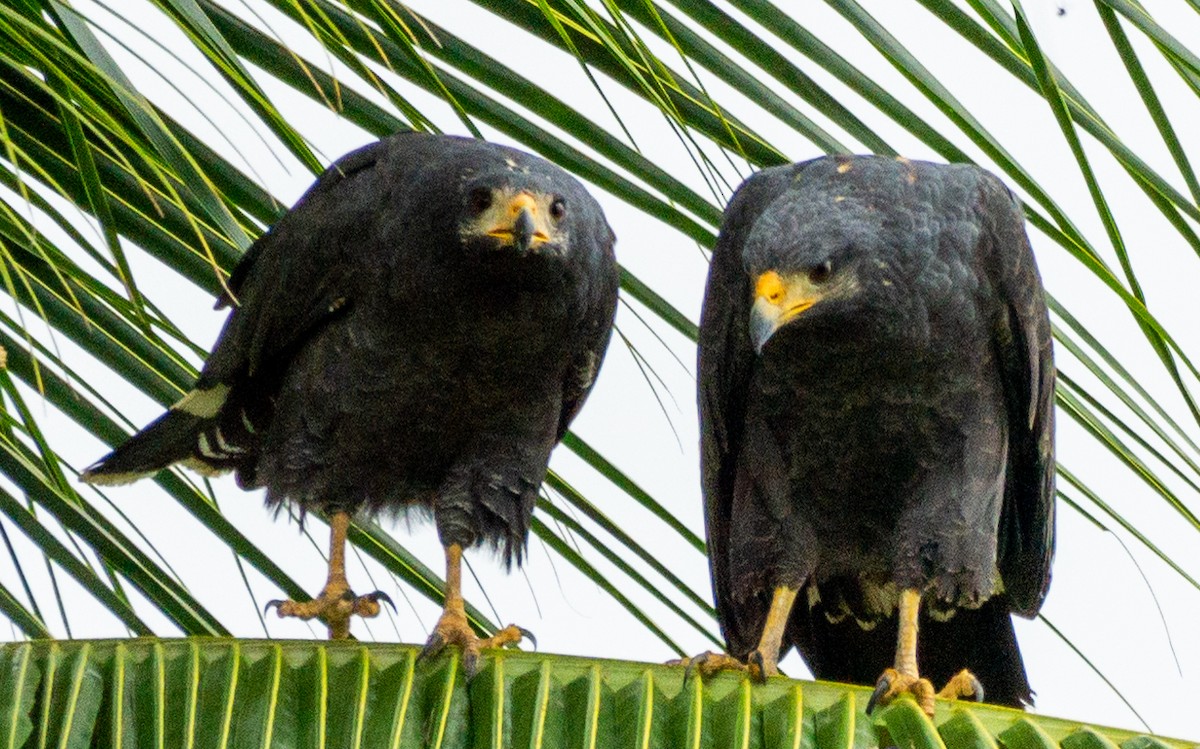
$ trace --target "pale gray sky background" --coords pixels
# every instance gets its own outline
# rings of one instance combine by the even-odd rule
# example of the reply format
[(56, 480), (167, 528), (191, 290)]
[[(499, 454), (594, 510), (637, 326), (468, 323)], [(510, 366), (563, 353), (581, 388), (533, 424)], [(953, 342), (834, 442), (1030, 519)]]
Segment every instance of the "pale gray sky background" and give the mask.
[[(1114, 682), (1156, 733), (1200, 740), (1193, 710), (1200, 696), (1200, 592), (1127, 537), (1123, 545), (1061, 505), (1058, 554), (1044, 614)], [(663, 325), (655, 325), (660, 341), (624, 306), (617, 324), (660, 378), (661, 409), (628, 347), (615, 338), (597, 386), (574, 429), (697, 532), (703, 534), (698, 478), (693, 345)], [(1115, 265), (1082, 178), (1046, 104), (911, 2), (866, 0), (863, 4), (922, 61), (1036, 178)], [(658, 661), (673, 654), (598, 587), (533, 539), (525, 570), (508, 575), (485, 552), (468, 555), (502, 623), (515, 622), (535, 631), (543, 651)], [(116, 8), (140, 28), (107, 23), (156, 68), (147, 69), (114, 44), (111, 51), (147, 95), (261, 180), (273, 194), (290, 205), (313, 178), (274, 141), (262, 139), (230, 105), (141, 34), (185, 57), (193, 51), (179, 31), (141, 0), (75, 2), (83, 14), (102, 19)], [(1136, 152), (1176, 183), (1173, 167), (1089, 3), (1063, 4), (1028, 2), (1027, 9), (1045, 51)], [(199, 599), (239, 636), (264, 636), (255, 608), (280, 593), (251, 570), (252, 602), (227, 551), (213, 544), (201, 526), (149, 484), (109, 491), (108, 497), (141, 526)], [(1107, 154), (1084, 137), (1156, 316), (1192, 356), (1200, 356), (1195, 296), (1200, 263)], [(574, 60), (463, 0), (418, 0), (407, 5), (472, 42), (618, 133), (607, 107)], [(1087, 324), (1182, 421), (1187, 411), (1125, 309), (1057, 245), (1030, 232), (1048, 289)], [(1200, 576), (1200, 542), (1179, 516), (1071, 421), (1059, 416), (1060, 461), (1081, 476), (1194, 576)], [(1141, 723), (1065, 643), (1041, 622), (1016, 621), (1039, 713), (1138, 729)], [(705, 251), (680, 234), (607, 194), (597, 191), (618, 238), (618, 259), (695, 321), (698, 317), (706, 269)], [(645, 544), (707, 600), (710, 596), (706, 561), (660, 522), (560, 447), (551, 465)], [(257, 495), (245, 495), (228, 479), (215, 483), (221, 507), (236, 524), (314, 593), (324, 580), (325, 527), (310, 527), (319, 550), (286, 519), (271, 519)], [(779, 2), (815, 33), (947, 134), (956, 130), (824, 2)], [(601, 77), (601, 85), (646, 155), (703, 194), (708, 191), (686, 151), (655, 109)], [(211, 344), (223, 320), (206, 295), (134, 251), (140, 287), (201, 344)], [(396, 594), (400, 614), (353, 626), (358, 637), (420, 643), (436, 619), (439, 607), (399, 590), (376, 565), (351, 565), (351, 582), (360, 592), (378, 587)], [(325, 163), (373, 138), (330, 112), (263, 76), (260, 80), (276, 104), (309, 137)], [(703, 79), (715, 98), (796, 161), (820, 155), (811, 144), (717, 81)], [(1200, 129), (1198, 100), (1135, 32), (1130, 32), (1184, 139)], [(68, 361), (85, 370), (139, 425), (157, 416), (159, 408), (63, 340), (56, 340)], [(935, 154), (877, 114), (815, 65), (793, 58), (906, 156), (937, 159)], [(59, 450), (78, 468), (100, 456), (105, 449), (47, 406), (40, 416)], [(124, 627), (67, 581), (75, 637), (123, 636)], [(621, 586), (690, 653), (710, 648), (709, 642), (631, 584)], [(1144, 4), (1184, 43), (1200, 40), (1200, 17), (1179, 1)], [(431, 567), (441, 570), (441, 550), (431, 525), (383, 522)], [(250, 3), (271, 30), (340, 77), (345, 73), (277, 14)], [(445, 104), (400, 82), (397, 86), (448, 132), (466, 132)], [(323, 631), (299, 622), (270, 619), (266, 623), (271, 637), (310, 637)], [(1060, 365), (1090, 387), (1095, 382), (1059, 348)], [(789, 675), (807, 677), (808, 671), (794, 654), (782, 664)], [(732, 186), (749, 170), (718, 162)], [(468, 597), (491, 613), (474, 582), (468, 578)], [(2, 560), (0, 582), (15, 585), (11, 564)], [(651, 44), (673, 66), (678, 58), (668, 46)], [(175, 630), (151, 613), (146, 618), (165, 635)], [(37, 564), (25, 565), (36, 583), (47, 583)], [(252, 20), (245, 3), (230, 1), (231, 10)], [(980, 156), (963, 136), (952, 139), (969, 153)], [(591, 552), (587, 557), (607, 573), (613, 569)], [(1172, 484), (1195, 510), (1197, 497)], [(826, 125), (824, 117), (802, 104), (801, 109)], [(225, 88), (214, 73), (207, 78), (218, 91)], [(509, 140), (481, 125), (489, 139)], [(203, 61), (184, 59), (208, 75)], [(51, 631), (67, 634), (52, 618)]]

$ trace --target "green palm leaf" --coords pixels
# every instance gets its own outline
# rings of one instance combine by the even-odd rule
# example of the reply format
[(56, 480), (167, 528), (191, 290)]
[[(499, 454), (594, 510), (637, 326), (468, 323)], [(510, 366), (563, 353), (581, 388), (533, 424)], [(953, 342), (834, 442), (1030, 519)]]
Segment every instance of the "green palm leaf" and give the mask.
[[(330, 644), (195, 638), (118, 643), (40, 643), (0, 648), (0, 739), (7, 748), (25, 745), (251, 747), (274, 745), (338, 747), (507, 747), (710, 746), (823, 749), (862, 749), (888, 745), (927, 749), (967, 749), (973, 747), (1107, 747), (1181, 749), (1186, 743), (1046, 718), (1027, 718), (1018, 710), (986, 707), (964, 708), (941, 703), (932, 721), (910, 699), (902, 699), (870, 718), (862, 712), (868, 689), (776, 678), (760, 688), (734, 676), (683, 681), (682, 669), (636, 663), (514, 653), (490, 656), (468, 687), (453, 655), (432, 663), (418, 663), (415, 648), (390, 645)], [(55, 708), (38, 713), (36, 699)]]

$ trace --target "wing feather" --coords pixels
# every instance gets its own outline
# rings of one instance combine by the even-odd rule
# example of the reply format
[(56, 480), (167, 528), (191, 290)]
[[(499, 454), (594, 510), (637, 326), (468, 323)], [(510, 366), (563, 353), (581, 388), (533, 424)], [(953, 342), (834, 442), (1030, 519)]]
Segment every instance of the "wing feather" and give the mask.
[(718, 617), (730, 653), (742, 653), (753, 647), (758, 633), (742, 623), (756, 620), (757, 614), (734, 604), (730, 578), (729, 535), (738, 455), (742, 445), (746, 394), (755, 356), (749, 336), (750, 285), (743, 263), (743, 246), (755, 221), (774, 200), (786, 191), (804, 164), (765, 169), (747, 180), (736, 192), (726, 210), (711, 261), (700, 327), (698, 365), (702, 484), (709, 563)]
[(197, 386), (206, 387), (254, 375), (294, 350), (321, 323), (345, 310), (351, 300), (351, 265), (347, 257), (356, 226), (362, 226), (363, 214), (377, 208), (377, 192), (370, 183), (378, 179), (375, 169), (381, 153), (391, 144), (385, 139), (344, 156), (322, 175), (294, 207), (252, 245), (230, 277), (229, 291), (218, 300), (217, 306), (235, 306), (202, 372)]
[(1028, 240), (1019, 202), (999, 181), (989, 175), (981, 182), (982, 252), (994, 287), (1003, 305), (993, 336), (1007, 403), (1009, 430), (1009, 457), (999, 529), (997, 563), (1014, 612), (1029, 617), (1037, 612), (1048, 590), (1055, 543), (1054, 498), (1054, 399), (1055, 373), (1050, 322), (1045, 301), (1045, 294)]
[(619, 290), (620, 277), (613, 250), (615, 238), (603, 217), (593, 217), (589, 239), (597, 244), (596, 250), (587, 253), (591, 266), (587, 275), (588, 282), (582, 310), (579, 315), (580, 324), (577, 335), (578, 345), (570, 362), (563, 387), (563, 399), (556, 439), (561, 440), (592, 389), (611, 337)]

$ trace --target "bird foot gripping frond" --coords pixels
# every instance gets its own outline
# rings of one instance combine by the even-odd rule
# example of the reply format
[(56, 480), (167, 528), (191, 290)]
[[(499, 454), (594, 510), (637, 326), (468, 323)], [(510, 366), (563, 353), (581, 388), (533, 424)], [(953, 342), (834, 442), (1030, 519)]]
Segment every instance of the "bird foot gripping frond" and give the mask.
[(694, 667), (704, 679), (720, 671), (735, 670), (746, 672), (752, 680), (763, 684), (769, 677), (779, 675), (778, 662), (782, 639), (798, 589), (784, 585), (774, 588), (771, 602), (757, 647), (748, 654), (745, 663), (730, 655), (707, 652), (693, 658), (680, 659), (671, 663), (686, 666), (685, 682)]
[(970, 699), (976, 702), (983, 702), (985, 698), (984, 688), (978, 678), (967, 669), (963, 669), (952, 677), (937, 695), (938, 699)]
[(969, 697), (977, 701), (983, 701), (983, 687), (976, 677), (965, 669), (957, 673), (942, 690), (935, 695), (931, 682), (919, 676), (917, 665), (917, 650), (919, 611), (922, 597), (920, 591), (913, 589), (904, 589), (900, 595), (898, 609), (898, 628), (895, 667), (886, 669), (880, 677), (866, 708), (869, 715), (877, 705), (885, 705), (901, 694), (907, 693), (912, 694), (923, 711), (932, 718), (934, 711), (934, 698), (953, 699)]
[(395, 605), (389, 596), (381, 591), (377, 591), (357, 597), (348, 587), (327, 585), (318, 597), (308, 601), (278, 600), (269, 601), (264, 608), (264, 613), (274, 607), (279, 617), (294, 617), (306, 620), (317, 618), (327, 626), (330, 639), (345, 639), (349, 637), (349, 626), (351, 617), (356, 615), (363, 618), (373, 618), (381, 612), (381, 601), (387, 603), (395, 610)]
[(361, 596), (356, 596), (349, 586), (345, 573), (345, 545), (351, 518), (345, 511), (334, 511), (329, 517), (331, 536), (330, 540), (329, 573), (325, 586), (316, 598), (305, 602), (273, 600), (265, 604), (264, 613), (274, 607), (279, 617), (295, 617), (305, 620), (318, 618), (328, 627), (330, 639), (349, 639), (350, 619), (354, 614), (367, 619), (377, 616), (381, 610), (380, 601), (384, 601), (396, 610), (391, 598), (380, 590)]
[(536, 646), (536, 639), (531, 632), (515, 625), (510, 625), (498, 631), (490, 637), (480, 638), (473, 630), (463, 611), (445, 610), (436, 625), (419, 657), (423, 659), (430, 658), (442, 651), (448, 645), (453, 644), (461, 647), (463, 668), (468, 677), (472, 676), (478, 671), (480, 652), (485, 649), (498, 648), (519, 644), (522, 639), (528, 639)]
[(867, 705), (866, 711), (869, 715), (875, 707), (887, 704), (900, 695), (906, 693), (911, 694), (924, 712), (932, 717), (934, 713), (934, 698), (954, 700), (968, 698), (977, 702), (982, 702), (984, 698), (984, 690), (978, 679), (965, 668), (952, 677), (943, 689), (935, 694), (933, 686), (927, 679), (901, 673), (889, 667), (881, 676)]
[(756, 650), (750, 653), (745, 662), (731, 655), (708, 651), (690, 658), (684, 658), (668, 661), (667, 665), (685, 666), (685, 682), (695, 671), (703, 680), (725, 671), (740, 671), (745, 673), (755, 682), (764, 683), (768, 677), (778, 675), (779, 671), (775, 660), (766, 658), (760, 651)]
[(892, 668), (888, 668), (881, 675), (866, 708), (867, 715), (872, 713), (875, 708), (889, 703), (901, 695), (907, 693), (912, 695), (924, 713), (930, 716), (934, 714), (934, 688), (929, 680), (913, 675), (902, 673)]
[(447, 569), (443, 612), (419, 657), (423, 659), (432, 657), (443, 650), (448, 644), (456, 644), (461, 648), (463, 669), (469, 679), (478, 671), (480, 650), (498, 648), (518, 644), (523, 638), (528, 638), (536, 648), (537, 642), (532, 633), (521, 627), (510, 625), (498, 631), (488, 638), (480, 638), (472, 629), (465, 612), (465, 604), (461, 589), (462, 546), (456, 543), (445, 546), (446, 564)]

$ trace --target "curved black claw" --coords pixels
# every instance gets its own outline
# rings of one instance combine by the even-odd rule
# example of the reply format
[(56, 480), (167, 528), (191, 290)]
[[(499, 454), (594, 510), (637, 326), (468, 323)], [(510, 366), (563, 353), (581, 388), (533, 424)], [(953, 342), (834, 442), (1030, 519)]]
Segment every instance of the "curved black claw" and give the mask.
[(756, 649), (747, 656), (747, 665), (750, 666), (749, 672), (752, 679), (760, 683), (765, 683), (767, 679), (767, 674), (765, 668), (765, 661), (763, 655)]
[(263, 610), (263, 614), (265, 615), (273, 608), (277, 609), (285, 603), (286, 601), (279, 599), (273, 599), (266, 603)]
[(478, 671), (479, 667), (479, 653), (475, 650), (471, 648), (464, 648), (462, 655), (462, 669), (467, 679), (471, 679)]
[(986, 700), (984, 687), (978, 679), (974, 679), (975, 690), (974, 694), (976, 703), (982, 703)]
[(418, 661), (433, 657), (439, 653), (444, 649), (448, 641), (436, 629), (430, 636), (417, 658)]
[(887, 694), (891, 687), (891, 682), (885, 673), (878, 681), (865, 709), (866, 714), (870, 715), (879, 702), (882, 697)]
[(538, 649), (538, 644), (536, 636), (529, 630), (518, 626), (517, 628), (524, 639), (528, 639), (532, 644), (535, 651)]
[(361, 597), (374, 602), (382, 601), (387, 604), (392, 608), (394, 613), (398, 613), (397, 607), (391, 598), (386, 593), (377, 590)]
[(985, 700), (985, 693), (983, 685), (973, 673), (969, 674), (972, 688), (970, 699), (978, 703), (983, 703)]
[(683, 679), (683, 683), (686, 685), (693, 673), (709, 659), (712, 654), (711, 651), (706, 651), (687, 660)]

